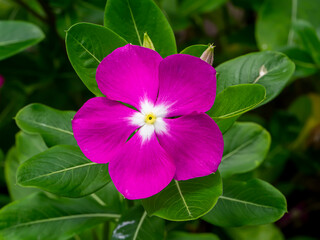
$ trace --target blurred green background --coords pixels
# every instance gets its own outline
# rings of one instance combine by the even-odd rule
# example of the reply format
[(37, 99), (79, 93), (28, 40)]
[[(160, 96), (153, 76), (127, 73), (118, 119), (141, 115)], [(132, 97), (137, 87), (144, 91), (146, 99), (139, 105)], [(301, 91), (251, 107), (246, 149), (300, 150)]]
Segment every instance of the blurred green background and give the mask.
[[(320, 208), (320, 65), (320, 0), (314, 0), (196, 0), (157, 0), (156, 2), (167, 17), (175, 33), (178, 51), (190, 45), (214, 43), (215, 47), (214, 67), (225, 61), (250, 52), (274, 50), (284, 53), (296, 63), (296, 71), (290, 83), (278, 97), (269, 103), (241, 117), (240, 120), (257, 122), (263, 126), (272, 134), (272, 144), (270, 152), (263, 164), (255, 171), (250, 173), (273, 184), (285, 194), (288, 202), (288, 213), (274, 225), (227, 229), (225, 232), (220, 229), (213, 229), (212, 225), (197, 221), (185, 223), (172, 223), (168, 227), (179, 228), (192, 232), (216, 232), (228, 239), (319, 239), (318, 231)], [(87, 98), (94, 97), (86, 88), (76, 74), (67, 57), (64, 40), (66, 30), (76, 22), (86, 22), (102, 24), (106, 0), (0, 0), (0, 20), (23, 20), (37, 25), (45, 34), (44, 40), (18, 54), (0, 61), (0, 74), (6, 80), (0, 88), (0, 188), (0, 207), (10, 201), (4, 179), (3, 169), (5, 156), (15, 141), (15, 134), (19, 131), (13, 119), (19, 109), (28, 104), (37, 102), (63, 110), (78, 110)]]

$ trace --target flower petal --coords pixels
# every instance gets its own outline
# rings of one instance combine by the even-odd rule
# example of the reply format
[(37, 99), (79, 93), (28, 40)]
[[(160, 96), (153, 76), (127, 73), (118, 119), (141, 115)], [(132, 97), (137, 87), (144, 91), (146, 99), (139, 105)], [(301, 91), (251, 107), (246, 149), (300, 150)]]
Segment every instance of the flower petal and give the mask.
[(115, 50), (101, 61), (97, 69), (96, 76), (98, 86), (102, 93), (106, 95), (110, 99), (123, 102), (131, 105), (141, 110), (140, 105), (141, 101), (147, 99), (150, 101), (155, 102), (157, 96), (159, 83), (158, 76), (158, 67), (162, 57), (156, 52), (150, 49), (129, 44)]
[(207, 115), (203, 113), (198, 114), (194, 113), (192, 114), (183, 116), (179, 118), (171, 119), (165, 119), (167, 126), (167, 133), (161, 134), (157, 134), (160, 144), (168, 153), (172, 157), (175, 162), (176, 168), (176, 173), (174, 178), (177, 180), (184, 180), (209, 175), (217, 170), (222, 158), (224, 142), (223, 141), (222, 134), (214, 121)]
[(123, 194), (125, 198), (132, 199), (140, 199), (149, 197), (159, 192), (169, 184), (173, 178), (175, 171), (175, 167), (173, 161), (160, 145), (154, 133), (148, 141), (143, 141), (139, 134), (135, 134), (125, 145), (125, 146), (115, 159), (110, 162), (108, 167), (110, 176), (118, 191)]
[(202, 112), (208, 111), (213, 105), (216, 93), (216, 72), (214, 68), (204, 61), (199, 58), (193, 56), (181, 54), (177, 54), (166, 57), (159, 65), (159, 91), (157, 105), (162, 104), (169, 107), (168, 116), (171, 117), (189, 114), (195, 111)]
[(87, 101), (76, 114), (72, 122), (72, 126), (75, 138), (80, 148), (86, 157), (87, 157), (92, 161), (98, 163), (106, 163), (110, 161), (116, 153), (127, 140), (130, 135), (137, 129), (137, 126), (132, 123), (130, 119), (130, 116), (134, 115), (136, 111), (125, 106), (120, 103), (110, 100), (105, 97), (96, 97)]

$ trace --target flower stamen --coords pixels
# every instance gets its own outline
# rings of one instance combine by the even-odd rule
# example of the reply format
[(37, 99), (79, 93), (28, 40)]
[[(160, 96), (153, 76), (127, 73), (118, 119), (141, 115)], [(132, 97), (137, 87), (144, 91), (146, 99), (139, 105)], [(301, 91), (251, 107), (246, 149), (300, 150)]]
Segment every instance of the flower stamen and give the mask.
[(156, 120), (156, 118), (155, 114), (151, 113), (149, 113), (145, 115), (145, 123), (150, 124), (154, 124)]

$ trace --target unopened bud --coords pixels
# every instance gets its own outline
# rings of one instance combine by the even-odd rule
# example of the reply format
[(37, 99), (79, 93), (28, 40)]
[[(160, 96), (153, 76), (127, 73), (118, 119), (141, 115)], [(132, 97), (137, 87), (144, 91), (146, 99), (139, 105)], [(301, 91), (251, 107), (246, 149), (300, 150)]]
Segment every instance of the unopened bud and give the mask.
[(204, 51), (200, 58), (209, 64), (212, 65), (212, 64), (214, 60), (214, 50), (215, 46), (212, 45), (214, 44), (210, 44), (208, 48)]
[(154, 46), (151, 39), (150, 38), (146, 32), (144, 33), (143, 46), (143, 47), (148, 48), (154, 50), (155, 50)]

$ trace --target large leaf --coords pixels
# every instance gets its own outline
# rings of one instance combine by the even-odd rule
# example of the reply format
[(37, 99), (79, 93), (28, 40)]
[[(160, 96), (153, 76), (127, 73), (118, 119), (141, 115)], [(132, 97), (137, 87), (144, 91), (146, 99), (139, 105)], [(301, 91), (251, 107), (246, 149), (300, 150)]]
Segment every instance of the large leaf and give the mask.
[(208, 45), (200, 44), (195, 44), (197, 45), (192, 45), (184, 49), (179, 53), (182, 54), (186, 54), (191, 55), (197, 57), (199, 57), (200, 58), (202, 54), (208, 47)]
[(271, 141), (270, 134), (263, 128), (259, 125), (255, 123), (248, 123), (238, 122), (223, 136), (225, 145), (224, 146), (224, 154), (219, 169), (222, 177), (226, 177), (230, 176), (234, 174), (247, 172), (252, 170), (259, 166), (265, 158), (268, 152), (270, 145)]
[(106, 185), (110, 180), (106, 164), (96, 164), (85, 157), (78, 147), (72, 146), (66, 146), (60, 145), (52, 148), (29, 159), (20, 166), (17, 173), (17, 180), (20, 185), (27, 186), (37, 187), (49, 192), (68, 197), (81, 197), (94, 192)]
[(44, 37), (43, 32), (35, 25), (27, 22), (17, 21), (0, 21), (0, 60), (4, 59), (13, 55), (31, 46), (36, 44), (41, 41)]
[(259, 47), (263, 50), (278, 50), (285, 46), (295, 44), (295, 35), (292, 26), (293, 22), (298, 19), (308, 20), (314, 27), (317, 27), (317, 33), (320, 29), (320, 15), (318, 14), (319, 4), (318, 0), (269, 0), (265, 1), (259, 12), (256, 27), (256, 36)]
[(118, 218), (121, 216), (112, 210), (102, 206), (96, 202), (92, 198), (74, 199), (51, 199), (42, 194), (35, 194), (30, 196), (5, 207), (0, 211), (0, 239), (20, 240), (21, 239), (29, 240), (34, 239), (59, 240), (68, 239), (78, 233), (86, 229), (111, 219)]
[(246, 182), (234, 181), (224, 181), (223, 186), (223, 194), (219, 199), (215, 207), (207, 214), (202, 218), (208, 222), (218, 226), (229, 227), (234, 227), (248, 225), (259, 225), (273, 222), (279, 219), (286, 211), (286, 199), (278, 190), (268, 183), (258, 179), (252, 179)]
[(142, 200), (142, 203), (149, 215), (155, 215), (165, 219), (177, 221), (182, 221), (196, 219), (211, 210), (216, 203), (218, 198), (222, 193), (222, 181), (219, 172), (205, 177), (196, 178), (184, 181), (178, 181), (174, 180), (163, 190), (159, 193), (149, 198)]
[(5, 163), (5, 177), (9, 193), (12, 200), (16, 200), (21, 199), (33, 193), (38, 192), (39, 192), (39, 189), (33, 188), (27, 188), (17, 185), (16, 174), (18, 168), (20, 163), (18, 156), (19, 155), (16, 147), (12, 147), (9, 151), (6, 156)]
[(165, 231), (165, 220), (155, 217), (149, 217), (144, 210), (142, 206), (138, 206), (131, 209), (124, 214), (120, 219), (112, 234), (112, 240), (146, 240), (144, 239), (153, 240), (163, 240)]
[(232, 86), (226, 88), (221, 92), (217, 95), (213, 107), (206, 113), (209, 115), (215, 120), (218, 120), (230, 118), (240, 115), (252, 109), (261, 103), (265, 99), (266, 95), (266, 91), (264, 87), (260, 85), (246, 84), (242, 84), (238, 85)]
[(295, 67), (294, 63), (283, 54), (277, 52), (267, 51), (263, 52), (251, 53), (228, 61), (220, 65), (216, 69), (218, 74), (217, 77), (217, 93), (221, 92), (226, 88), (233, 85), (244, 84), (248, 83), (253, 84), (260, 84), (264, 86), (266, 90), (266, 98), (263, 104), (268, 102), (278, 95), (288, 82), (294, 71)]
[(76, 145), (72, 130), (71, 121), (76, 112), (70, 111), (62, 111), (51, 108), (41, 104), (30, 104), (22, 109), (18, 112), (15, 118), (16, 122), (20, 129), (28, 133), (39, 133), (43, 138), (48, 146), (51, 146), (59, 144), (65, 144)]
[(151, 39), (157, 52), (163, 57), (176, 53), (176, 46), (174, 34), (166, 18), (153, 0), (108, 0), (105, 11), (104, 25), (117, 33), (127, 41), (133, 44), (142, 46), (144, 33), (147, 33)]
[(87, 87), (91, 92), (98, 96), (104, 96), (99, 89), (97, 83), (95, 79), (96, 70), (101, 60), (117, 48), (123, 46), (128, 43), (122, 38), (118, 35), (109, 29), (105, 27), (97, 25), (86, 23), (79, 23), (74, 25), (67, 31), (66, 36), (66, 46), (69, 59), (73, 67), (77, 73), (80, 78)]

